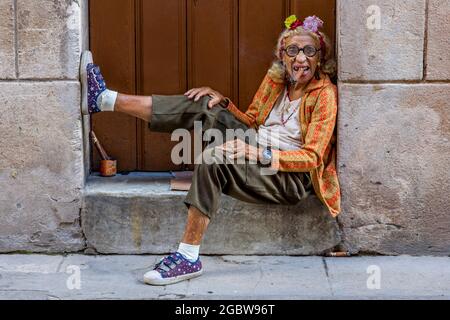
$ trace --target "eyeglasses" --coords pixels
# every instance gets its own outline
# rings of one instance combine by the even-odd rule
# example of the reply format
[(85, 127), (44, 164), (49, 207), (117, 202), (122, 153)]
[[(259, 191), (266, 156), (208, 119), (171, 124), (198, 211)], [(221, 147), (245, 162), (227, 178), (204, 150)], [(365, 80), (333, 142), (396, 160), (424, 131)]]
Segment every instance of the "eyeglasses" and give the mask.
[(310, 57), (314, 57), (317, 53), (317, 52), (321, 50), (322, 49), (317, 49), (313, 46), (311, 45), (307, 45), (303, 48), (299, 48), (299, 47), (295, 45), (291, 45), (284, 49), (289, 57), (296, 57), (299, 53), (301, 51), (303, 52), (305, 56)]

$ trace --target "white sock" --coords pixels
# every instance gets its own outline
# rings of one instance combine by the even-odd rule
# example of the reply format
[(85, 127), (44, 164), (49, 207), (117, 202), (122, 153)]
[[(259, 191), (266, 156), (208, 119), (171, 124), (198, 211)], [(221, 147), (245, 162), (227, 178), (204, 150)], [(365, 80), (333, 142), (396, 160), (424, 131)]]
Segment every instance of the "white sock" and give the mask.
[(101, 111), (114, 111), (114, 106), (117, 98), (118, 92), (106, 89), (103, 93), (102, 92), (98, 98), (97, 103)]
[(192, 245), (184, 243), (181, 242), (177, 251), (178, 252), (184, 256), (187, 259), (192, 262), (194, 262), (198, 259), (199, 255), (199, 253), (200, 245)]

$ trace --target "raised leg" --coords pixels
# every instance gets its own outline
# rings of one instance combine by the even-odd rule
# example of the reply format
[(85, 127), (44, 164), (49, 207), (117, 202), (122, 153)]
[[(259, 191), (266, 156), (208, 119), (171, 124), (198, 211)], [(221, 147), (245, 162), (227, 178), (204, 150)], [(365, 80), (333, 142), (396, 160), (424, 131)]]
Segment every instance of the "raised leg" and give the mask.
[(213, 124), (217, 108), (212, 111), (207, 107), (210, 97), (204, 97), (199, 101), (195, 101), (183, 95), (173, 96), (141, 96), (121, 94), (108, 89), (105, 81), (99, 67), (93, 63), (92, 54), (88, 51), (83, 52), (80, 67), (81, 92), (82, 96), (81, 110), (83, 115), (91, 115), (95, 113), (106, 111), (115, 111), (127, 114), (143, 120), (149, 123), (149, 127), (152, 131), (167, 132), (172, 132), (176, 129), (181, 128), (192, 129), (195, 121), (204, 121), (203, 126), (207, 129)]
[(114, 107), (114, 111), (124, 113), (136, 117), (150, 123), (152, 112), (152, 96), (137, 96), (121, 94), (119, 93), (116, 100)]
[(141, 119), (150, 123), (153, 105), (151, 96), (136, 96), (121, 94), (108, 89), (99, 67), (93, 63), (92, 53), (86, 50), (82, 55), (80, 66), (81, 93), (82, 97), (81, 102), (81, 110), (83, 115), (89, 115), (104, 111), (118, 111)]

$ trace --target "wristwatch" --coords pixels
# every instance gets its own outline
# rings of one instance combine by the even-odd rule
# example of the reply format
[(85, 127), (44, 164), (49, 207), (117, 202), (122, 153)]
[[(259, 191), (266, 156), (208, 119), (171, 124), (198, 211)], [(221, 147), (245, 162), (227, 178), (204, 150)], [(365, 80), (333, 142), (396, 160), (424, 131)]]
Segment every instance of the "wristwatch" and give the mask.
[(221, 102), (220, 104), (222, 108), (226, 109), (226, 107), (227, 109), (230, 102), (230, 99), (225, 97)]
[(269, 146), (265, 148), (262, 153), (262, 164), (265, 165), (270, 165), (272, 161), (272, 151), (270, 146)]

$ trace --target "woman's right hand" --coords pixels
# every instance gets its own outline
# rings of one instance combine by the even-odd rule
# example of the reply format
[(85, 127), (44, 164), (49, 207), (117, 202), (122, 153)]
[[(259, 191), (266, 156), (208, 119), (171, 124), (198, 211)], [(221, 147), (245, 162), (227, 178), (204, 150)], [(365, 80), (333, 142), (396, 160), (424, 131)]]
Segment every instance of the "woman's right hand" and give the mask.
[(198, 88), (194, 88), (187, 91), (184, 95), (188, 97), (190, 99), (194, 98), (194, 101), (198, 101), (202, 97), (207, 95), (211, 97), (211, 99), (208, 103), (208, 108), (211, 108), (210, 109), (216, 105), (224, 101), (225, 101), (225, 97), (223, 95), (216, 91), (208, 87), (202, 87)]

